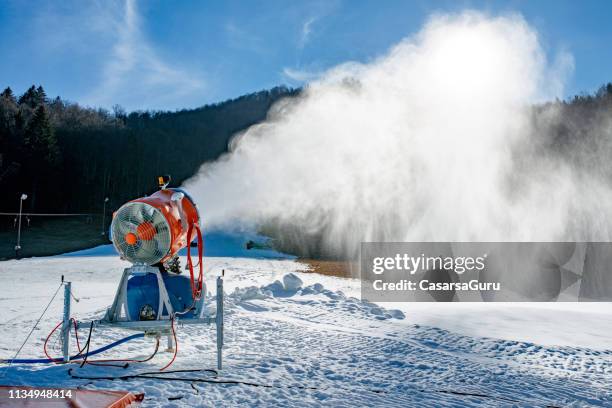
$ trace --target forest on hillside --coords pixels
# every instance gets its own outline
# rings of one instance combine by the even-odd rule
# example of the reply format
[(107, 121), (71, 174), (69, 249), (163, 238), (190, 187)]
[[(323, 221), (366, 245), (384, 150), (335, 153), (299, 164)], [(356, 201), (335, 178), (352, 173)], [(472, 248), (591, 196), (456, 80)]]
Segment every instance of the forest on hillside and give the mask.
[(20, 195), (25, 192), (29, 197), (23, 206), (26, 211), (55, 213), (74, 212), (93, 213), (102, 211), (104, 197), (109, 197), (109, 208), (114, 209), (126, 201), (149, 193), (156, 189), (156, 175), (171, 174), (176, 186), (195, 173), (203, 162), (215, 159), (227, 150), (229, 141), (233, 134), (265, 119), (270, 106), (279, 99), (296, 95), (298, 90), (281, 87), (246, 95), (220, 103), (172, 112), (154, 112), (148, 111), (127, 113), (117, 105), (112, 111), (83, 107), (59, 98), (49, 98), (42, 86), (32, 86), (19, 97), (8, 87), (0, 95), (0, 188), (1, 193), (0, 211), (13, 212), (17, 210)]

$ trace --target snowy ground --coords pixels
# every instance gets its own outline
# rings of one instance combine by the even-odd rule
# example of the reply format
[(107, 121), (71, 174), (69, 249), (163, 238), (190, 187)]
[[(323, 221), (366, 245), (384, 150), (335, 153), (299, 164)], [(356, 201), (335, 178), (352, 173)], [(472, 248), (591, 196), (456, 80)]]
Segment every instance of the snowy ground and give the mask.
[[(225, 367), (219, 379), (235, 379), (274, 387), (135, 379), (127, 381), (104, 381), (72, 380), (67, 374), (69, 366), (27, 365), (0, 366), (0, 384), (121, 389), (146, 393), (145, 406), (402, 406), (612, 406), (612, 305), (605, 303), (440, 304), (416, 303), (376, 305), (360, 301), (358, 281), (300, 272), (306, 267), (295, 260), (214, 257), (206, 259), (208, 283), (225, 268), (226, 310)], [(100, 316), (112, 300), (124, 264), (107, 247), (74, 255), (0, 262), (4, 290), (0, 296), (0, 358), (11, 358), (58, 286), (62, 274), (73, 283), (73, 293), (80, 301), (73, 304), (73, 314), (79, 321)], [(215, 368), (214, 328), (185, 326), (178, 329), (179, 355), (172, 368)], [(19, 357), (41, 358), (44, 338), (60, 319), (62, 303), (60, 293)], [(70, 365), (82, 376), (119, 375), (159, 370), (173, 355), (161, 351), (153, 360), (124, 369)], [(104, 358), (145, 357), (154, 349), (153, 339), (137, 339), (104, 354)], [(130, 334), (118, 331), (95, 331), (92, 349)], [(292, 272), (303, 281), (300, 290), (291, 290), (273, 282)], [(57, 342), (52, 342), (54, 355), (60, 355)], [(210, 378), (200, 372), (188, 376)]]

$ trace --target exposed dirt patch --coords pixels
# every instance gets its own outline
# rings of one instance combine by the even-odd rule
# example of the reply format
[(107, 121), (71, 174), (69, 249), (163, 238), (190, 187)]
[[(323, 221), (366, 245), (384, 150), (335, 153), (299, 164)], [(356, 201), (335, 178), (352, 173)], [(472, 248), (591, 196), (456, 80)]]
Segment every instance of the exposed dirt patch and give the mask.
[(305, 259), (299, 259), (299, 262), (307, 264), (310, 268), (309, 272), (332, 276), (348, 278), (357, 276), (358, 266), (356, 262), (327, 260)]

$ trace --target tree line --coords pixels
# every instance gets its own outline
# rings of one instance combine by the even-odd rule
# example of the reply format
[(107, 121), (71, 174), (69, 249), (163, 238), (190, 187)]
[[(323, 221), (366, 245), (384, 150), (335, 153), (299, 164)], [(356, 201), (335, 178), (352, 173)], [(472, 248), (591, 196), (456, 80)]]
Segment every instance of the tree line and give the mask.
[(263, 120), (272, 104), (281, 98), (295, 96), (298, 90), (281, 87), (250, 94), (220, 103), (172, 112), (160, 111), (142, 111), (127, 113), (118, 105), (112, 111), (83, 107), (57, 97), (50, 100), (42, 86), (32, 86), (19, 97), (8, 87), (0, 95), (0, 211), (9, 212), (16, 211), (20, 194), (25, 192), (29, 196), (24, 208), (33, 212), (101, 212), (105, 196), (110, 198), (110, 208), (115, 208), (126, 201), (152, 192), (156, 187), (156, 175), (172, 174), (174, 186), (194, 174), (203, 162), (216, 159), (227, 150), (230, 138), (237, 132)]

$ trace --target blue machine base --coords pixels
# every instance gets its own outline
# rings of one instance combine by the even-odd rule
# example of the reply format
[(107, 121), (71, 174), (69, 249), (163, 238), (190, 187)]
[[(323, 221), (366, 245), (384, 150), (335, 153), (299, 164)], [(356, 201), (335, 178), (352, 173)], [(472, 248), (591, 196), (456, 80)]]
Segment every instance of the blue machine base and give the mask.
[[(156, 314), (159, 307), (159, 289), (156, 274), (152, 273), (142, 275), (135, 275), (130, 277), (127, 284), (127, 301), (129, 312), (129, 320), (134, 321), (141, 320), (140, 313), (143, 308), (148, 304)], [(170, 274), (163, 271), (161, 274), (172, 306), (175, 312), (182, 312), (193, 305), (193, 301), (190, 281), (189, 277), (182, 275)], [(181, 316), (182, 319), (187, 318), (198, 318), (195, 309)], [(167, 315), (168, 311), (163, 309), (163, 315)]]

